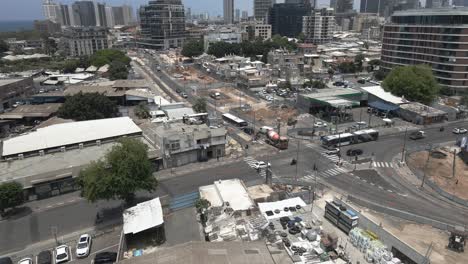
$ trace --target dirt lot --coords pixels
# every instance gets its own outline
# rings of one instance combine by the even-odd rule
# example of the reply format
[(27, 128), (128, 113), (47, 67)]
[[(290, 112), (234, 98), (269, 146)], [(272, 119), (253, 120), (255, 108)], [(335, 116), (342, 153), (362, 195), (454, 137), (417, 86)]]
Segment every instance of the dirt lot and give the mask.
[[(463, 199), (468, 199), (468, 166), (464, 163), (460, 157), (456, 156), (455, 169), (455, 177), (452, 177), (453, 169), (453, 150), (447, 148), (437, 149), (448, 156), (441, 158), (435, 158), (432, 154), (431, 156), (426, 171), (428, 177), (440, 187), (447, 192), (455, 195)], [(417, 168), (423, 171), (428, 158), (428, 151), (423, 151), (421, 152), (413, 153), (408, 160), (409, 163), (412, 167)]]
[(433, 243), (433, 250), (430, 256), (430, 260), (432, 264), (461, 263), (468, 263), (468, 254), (464, 253), (458, 253), (447, 249), (449, 233), (439, 230), (427, 225), (421, 225), (410, 222), (378, 213), (369, 211), (363, 212), (367, 217), (377, 223), (381, 223), (384, 228), (391, 233), (423, 255), (425, 255), (431, 243)]
[(176, 74), (183, 74), (186, 81), (191, 81), (198, 82), (204, 84), (208, 84), (208, 85), (215, 82), (216, 80), (210, 76), (202, 73), (190, 66), (181, 66), (183, 67), (178, 67), (169, 72), (171, 75)]
[(222, 96), (216, 101), (217, 107), (229, 107), (234, 108), (238, 107), (242, 104), (243, 105), (247, 104), (256, 109), (260, 103), (255, 99), (243, 93), (236, 89), (228, 87), (215, 89), (205, 90), (200, 90), (198, 93), (200, 96), (209, 97), (211, 93), (219, 92)]
[(254, 111), (255, 113), (255, 119), (261, 122), (263, 122), (267, 124), (275, 124), (276, 122), (279, 117), (282, 123), (287, 123), (288, 119), (291, 118), (296, 119), (298, 115), (298, 114), (297, 110), (290, 108), (285, 108), (283, 109), (278, 107), (274, 108), (271, 106), (265, 106), (267, 107), (260, 108), (250, 111), (245, 112), (245, 114), (249, 116), (253, 119), (254, 115)]

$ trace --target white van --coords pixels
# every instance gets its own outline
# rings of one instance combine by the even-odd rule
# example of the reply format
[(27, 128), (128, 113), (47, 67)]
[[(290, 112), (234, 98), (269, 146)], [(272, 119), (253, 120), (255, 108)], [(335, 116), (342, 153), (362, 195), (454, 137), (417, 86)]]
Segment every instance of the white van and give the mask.
[(261, 133), (265, 134), (269, 132), (270, 130), (274, 130), (273, 129), (272, 127), (264, 126), (260, 128), (259, 131)]

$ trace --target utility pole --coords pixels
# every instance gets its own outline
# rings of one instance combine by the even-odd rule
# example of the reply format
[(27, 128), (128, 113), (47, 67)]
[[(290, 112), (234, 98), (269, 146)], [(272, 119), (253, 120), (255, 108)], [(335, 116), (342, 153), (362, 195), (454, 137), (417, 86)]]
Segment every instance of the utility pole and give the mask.
[(298, 171), (299, 155), (300, 142), (301, 141), (297, 140), (297, 148), (296, 159), (296, 163), (295, 176), (297, 182), (298, 180)]
[(255, 131), (256, 123), (256, 115), (254, 110), (253, 113), (253, 132), (252, 137), (254, 141), (255, 139), (255, 135), (256, 135)]
[[(313, 168), (314, 178), (314, 187), (312, 195), (313, 195), (312, 198), (311, 207), (311, 211), (313, 214), (313, 209), (315, 197), (317, 182), (317, 178), (318, 168), (315, 163)], [(310, 198), (310, 194), (309, 192), (309, 196)]]
[(404, 161), (404, 157), (406, 149), (406, 147), (407, 133), (408, 127), (406, 127), (405, 132), (403, 146), (402, 150), (401, 163), (405, 162)]
[(359, 122), (362, 122), (362, 113), (363, 111), (361, 106), (360, 111), (360, 115)]
[(454, 149), (453, 158), (453, 167), (452, 172), (453, 170), (452, 177), (455, 178), (456, 178), (456, 159), (457, 151), (458, 150)]
[(372, 110), (369, 114), (368, 125), (369, 128), (371, 128), (371, 124)]
[(424, 185), (427, 172), (427, 168), (429, 163), (431, 153), (432, 145), (429, 144), (427, 148), (428, 151), (428, 155), (424, 169), (424, 172), (422, 182), (420, 188), (422, 189)]

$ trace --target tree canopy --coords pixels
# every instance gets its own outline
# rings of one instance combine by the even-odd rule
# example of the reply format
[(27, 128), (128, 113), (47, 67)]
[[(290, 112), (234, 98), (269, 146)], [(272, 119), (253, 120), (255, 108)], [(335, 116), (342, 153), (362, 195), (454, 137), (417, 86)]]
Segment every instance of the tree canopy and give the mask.
[(3, 53), (8, 51), (9, 49), (8, 45), (4, 40), (0, 40), (0, 53)]
[(142, 119), (146, 119), (151, 117), (150, 112), (148, 105), (144, 103), (139, 103), (135, 108), (135, 114), (138, 118)]
[(410, 65), (412, 66), (397, 67), (392, 70), (383, 81), (382, 85), (384, 89), (398, 96), (404, 96), (407, 100), (416, 101), (425, 104), (431, 104), (438, 94), (440, 89), (430, 67), (425, 65)]
[(198, 113), (206, 113), (207, 111), (207, 103), (205, 98), (197, 98), (195, 103), (194, 103), (192, 107), (195, 112)]
[(0, 213), (4, 214), (2, 213), (6, 210), (4, 209), (15, 207), (20, 205), (23, 204), (24, 200), (23, 191), (23, 187), (20, 183), (16, 182), (6, 182), (8, 183), (4, 183), (0, 184)]
[(116, 103), (112, 101), (104, 95), (99, 93), (83, 93), (81, 92), (77, 94), (72, 96), (67, 96), (64, 104), (59, 108), (58, 112), (58, 116), (62, 118), (75, 120), (79, 121), (99, 119), (107, 118), (116, 117), (118, 113), (118, 109)]
[(120, 61), (112, 61), (109, 66), (109, 78), (110, 80), (127, 79), (129, 71), (129, 69), (127, 65)]
[(270, 50), (275, 49), (284, 48), (289, 50), (293, 50), (297, 49), (297, 44), (291, 41), (288, 41), (288, 38), (276, 35), (270, 40), (266, 40), (256, 39), (253, 41), (245, 41), (241, 43), (235, 43), (231, 44), (226, 42), (218, 42), (210, 44), (207, 53), (219, 58), (230, 54), (253, 58), (259, 55), (263, 55), (263, 61), (266, 62), (266, 56)]
[(110, 64), (115, 61), (118, 61), (122, 63), (127, 66), (131, 64), (130, 63), (131, 59), (123, 52), (119, 50), (111, 49), (103, 49), (105, 50), (100, 50), (93, 54), (90, 58), (90, 65), (97, 66), (95, 67), (100, 67), (106, 65), (106, 64)]
[(135, 194), (138, 190), (154, 191), (157, 186), (157, 180), (153, 177), (152, 172), (151, 164), (148, 158), (148, 147), (142, 142), (136, 139), (126, 138), (119, 140), (119, 144), (115, 146), (105, 155), (104, 159), (94, 162), (81, 171), (79, 181), (83, 189), (83, 195), (88, 201), (93, 202), (100, 200), (120, 199), (124, 200), (128, 203), (132, 202)]
[(185, 43), (181, 52), (182, 55), (186, 57), (196, 57), (202, 55), (204, 51), (204, 46), (202, 41), (193, 40)]

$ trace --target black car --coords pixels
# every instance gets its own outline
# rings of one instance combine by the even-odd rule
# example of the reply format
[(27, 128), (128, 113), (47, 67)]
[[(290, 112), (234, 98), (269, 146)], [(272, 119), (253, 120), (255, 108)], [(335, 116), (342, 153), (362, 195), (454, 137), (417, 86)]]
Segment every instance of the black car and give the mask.
[(181, 89), (177, 88), (176, 91), (176, 93), (180, 94), (182, 91)]
[(363, 154), (363, 151), (360, 149), (348, 149), (346, 153), (349, 156), (358, 156)]
[(116, 261), (117, 257), (117, 253), (113, 252), (102, 252), (95, 255), (94, 262), (95, 264), (99, 264), (112, 263)]
[(12, 260), (10, 259), (12, 258), (7, 257), (3, 257), (5, 258), (0, 258), (0, 264), (13, 264)]
[(51, 252), (46, 250), (39, 253), (37, 257), (37, 264), (52, 264), (52, 256)]

